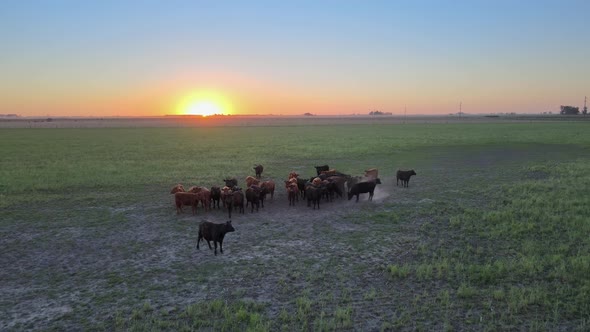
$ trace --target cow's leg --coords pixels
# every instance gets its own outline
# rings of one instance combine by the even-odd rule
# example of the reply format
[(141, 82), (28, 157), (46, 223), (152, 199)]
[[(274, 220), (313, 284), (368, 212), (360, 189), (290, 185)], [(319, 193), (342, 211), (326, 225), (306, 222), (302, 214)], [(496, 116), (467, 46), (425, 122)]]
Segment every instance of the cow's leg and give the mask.
[(215, 246), (214, 254), (217, 255), (217, 241), (214, 241), (214, 248)]
[(223, 240), (220, 240), (219, 243), (220, 248), (220, 252), (223, 253), (223, 251), (222, 244)]

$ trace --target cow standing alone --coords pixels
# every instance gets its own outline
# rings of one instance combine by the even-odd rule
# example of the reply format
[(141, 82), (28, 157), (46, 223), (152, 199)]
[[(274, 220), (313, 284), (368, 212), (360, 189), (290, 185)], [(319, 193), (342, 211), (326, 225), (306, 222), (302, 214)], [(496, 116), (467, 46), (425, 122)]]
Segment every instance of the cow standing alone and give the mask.
[(263, 171), (263, 166), (257, 164), (253, 169), (255, 170), (255, 174), (256, 178), (260, 179), (261, 177), (261, 175)]
[(199, 224), (198, 238), (197, 245), (197, 249), (199, 249), (199, 244), (202, 238), (206, 241), (210, 249), (214, 249), (211, 246), (210, 241), (213, 241), (215, 249), (214, 254), (217, 255), (217, 244), (219, 241), (220, 252), (223, 253), (223, 249), (222, 245), (225, 234), (229, 232), (234, 232), (235, 230), (231, 224), (231, 220), (223, 224), (218, 224), (204, 220)]
[(396, 174), (397, 181), (396, 182), (396, 186), (398, 185), (400, 180), (402, 181), (402, 187), (408, 187), (409, 185), (409, 181), (412, 175), (416, 175), (416, 172), (413, 170), (406, 171), (398, 170)]

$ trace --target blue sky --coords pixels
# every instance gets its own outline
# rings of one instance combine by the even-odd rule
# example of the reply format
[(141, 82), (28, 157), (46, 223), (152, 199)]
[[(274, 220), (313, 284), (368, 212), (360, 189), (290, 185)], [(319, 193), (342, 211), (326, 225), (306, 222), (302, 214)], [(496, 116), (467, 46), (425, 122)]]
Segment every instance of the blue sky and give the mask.
[(202, 89), (214, 90), (231, 101), (237, 113), (299, 114), (305, 112), (332, 114), (364, 113), (376, 109), (400, 114), (406, 105), (412, 113), (454, 113), (462, 100), (465, 112), (526, 112), (557, 111), (560, 104), (580, 106), (588, 89), (590, 49), (590, 1), (282, 1), (5, 1), (0, 4), (0, 35), (2, 58), (0, 65), (0, 113), (78, 115), (169, 114), (183, 95)]

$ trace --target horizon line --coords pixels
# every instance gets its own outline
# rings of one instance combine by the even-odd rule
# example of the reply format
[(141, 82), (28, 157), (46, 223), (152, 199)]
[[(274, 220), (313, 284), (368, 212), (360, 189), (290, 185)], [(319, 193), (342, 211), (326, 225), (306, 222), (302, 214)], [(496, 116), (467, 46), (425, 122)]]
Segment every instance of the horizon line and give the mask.
[(176, 118), (215, 118), (238, 117), (301, 117), (305, 118), (328, 117), (370, 117), (374, 118), (387, 117), (429, 116), (474, 116), (497, 115), (562, 115), (558, 112), (539, 111), (541, 112), (496, 112), (474, 113), (459, 112), (453, 113), (423, 113), (401, 114), (369, 114), (365, 113), (333, 114), (216, 114), (207, 116), (191, 114), (174, 114), (152, 115), (63, 115), (54, 115), (50, 114), (44, 115), (23, 115), (7, 113), (5, 114), (0, 114), (0, 118), (5, 119), (47, 118), (101, 118)]

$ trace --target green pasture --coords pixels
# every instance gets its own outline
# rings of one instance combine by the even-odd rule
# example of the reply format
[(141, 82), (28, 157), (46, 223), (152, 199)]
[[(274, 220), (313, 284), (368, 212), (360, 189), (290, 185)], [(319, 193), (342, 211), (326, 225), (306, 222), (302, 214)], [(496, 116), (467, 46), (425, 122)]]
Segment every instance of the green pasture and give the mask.
[[(0, 243), (3, 248), (0, 258), (0, 330), (46, 329), (67, 330), (251, 330), (256, 331), (329, 330), (539, 330), (590, 330), (590, 126), (584, 123), (520, 123), (366, 125), (164, 128), (0, 129)], [(389, 196), (375, 202), (344, 202), (322, 221), (267, 219), (263, 210), (225, 240), (226, 254), (215, 257), (206, 249), (194, 254), (194, 216), (176, 216), (168, 191), (174, 184), (220, 186), (224, 177), (235, 176), (242, 182), (257, 162), (265, 166), (263, 177), (282, 181), (292, 169), (307, 177), (314, 175), (314, 165), (326, 164), (348, 174), (359, 175), (367, 168), (377, 168)], [(394, 175), (397, 168), (417, 169), (408, 189), (395, 186)], [(166, 264), (153, 258), (172, 252)], [(287, 212), (304, 211), (309, 217), (310, 211), (302, 205)], [(330, 212), (329, 202), (321, 207)], [(248, 250), (260, 256), (246, 256)]]
[(519, 147), (526, 150), (529, 144), (578, 145), (585, 153), (590, 141), (587, 124), (565, 123), (547, 124), (526, 123), (522, 124), (455, 124), (367, 125), (250, 127), (212, 128), (136, 128), (128, 129), (110, 128), (70, 129), (0, 129), (0, 149), (2, 156), (0, 163), (0, 206), (7, 207), (34, 199), (44, 201), (66, 197), (70, 199), (80, 195), (89, 197), (124, 191), (161, 191), (177, 183), (211, 186), (220, 183), (225, 176), (235, 176), (241, 179), (253, 174), (251, 167), (257, 162), (266, 165), (265, 177), (282, 178), (293, 168), (306, 176), (314, 175), (313, 166), (326, 163), (346, 173), (361, 174), (365, 168), (378, 167), (384, 175), (392, 176), (397, 168), (411, 167), (424, 155), (423, 151), (430, 149), (435, 153), (440, 149), (450, 147), (458, 149), (458, 153), (484, 147)]

